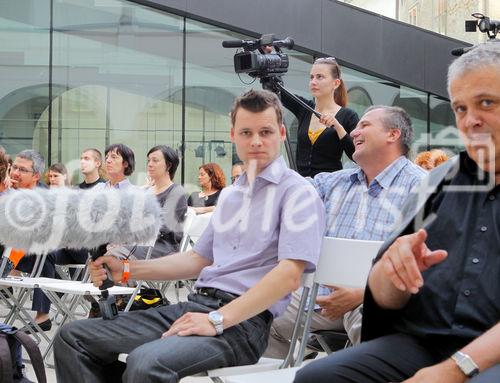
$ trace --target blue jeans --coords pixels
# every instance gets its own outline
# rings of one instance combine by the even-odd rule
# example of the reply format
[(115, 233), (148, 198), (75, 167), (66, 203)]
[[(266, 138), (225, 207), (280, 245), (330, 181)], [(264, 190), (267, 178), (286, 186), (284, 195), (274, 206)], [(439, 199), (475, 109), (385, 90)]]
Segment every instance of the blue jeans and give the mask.
[(64, 326), (56, 337), (54, 348), (57, 382), (109, 382), (120, 381), (115, 368), (117, 358), (120, 353), (128, 353), (127, 365), (122, 378), (122, 382), (177, 382), (184, 377), (216, 368), (256, 363), (266, 348), (272, 317), (268, 310), (250, 319), (228, 329), (222, 335), (212, 337), (194, 336), (161, 338), (162, 333), (166, 331), (174, 321), (187, 312), (209, 312), (222, 306), (221, 300), (212, 297), (196, 294), (190, 294), (188, 302), (120, 314), (117, 319), (105, 321), (99, 318), (77, 321)]

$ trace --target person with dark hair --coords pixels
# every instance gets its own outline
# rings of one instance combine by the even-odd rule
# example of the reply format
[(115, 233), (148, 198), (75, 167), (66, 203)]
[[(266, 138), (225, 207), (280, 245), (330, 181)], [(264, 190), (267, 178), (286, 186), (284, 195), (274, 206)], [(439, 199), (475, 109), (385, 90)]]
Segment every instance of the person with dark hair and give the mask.
[[(175, 150), (165, 145), (159, 145), (150, 149), (147, 154), (147, 173), (152, 182), (150, 188), (156, 196), (162, 208), (162, 225), (157, 239), (152, 250), (151, 258), (156, 258), (173, 253), (179, 250), (179, 246), (183, 235), (183, 224), (187, 210), (187, 202), (186, 193), (183, 187), (174, 183), (173, 181), (179, 162), (179, 156)], [(145, 259), (148, 248), (144, 246), (119, 246), (111, 249), (108, 253), (119, 257), (130, 257), (132, 259)]]
[(188, 199), (188, 206), (193, 207), (197, 214), (201, 214), (214, 211), (218, 199), (221, 191), (225, 186), (225, 176), (220, 166), (215, 163), (207, 163), (199, 167), (198, 181), (201, 188), (201, 192), (193, 192)]
[(99, 189), (106, 188), (114, 188), (121, 189), (129, 187), (131, 184), (127, 177), (133, 173), (135, 168), (135, 156), (133, 151), (127, 146), (123, 144), (112, 144), (105, 149), (105, 164), (108, 180), (106, 183), (94, 185), (94, 187)]
[(47, 184), (49, 188), (70, 186), (71, 184), (70, 180), (68, 176), (68, 172), (64, 164), (60, 163), (55, 163), (50, 166), (47, 172), (46, 179)]
[(235, 183), (238, 178), (243, 174), (244, 170), (244, 166), (243, 162), (240, 161), (233, 164), (231, 170), (231, 182), (234, 183)]
[[(56, 336), (54, 344), (54, 356), (57, 380), (61, 382), (79, 381), (101, 383), (113, 381), (134, 382), (177, 382), (187, 376), (216, 368), (256, 363), (265, 348), (272, 319), (282, 313), (288, 302), (290, 292), (298, 288), (303, 271), (313, 271), (317, 262), (324, 225), (324, 209), (313, 187), (295, 172), (289, 169), (280, 154), (281, 144), (285, 138), (285, 129), (273, 107), (281, 105), (276, 95), (266, 91), (250, 91), (238, 98), (234, 105), (231, 133), (238, 155), (246, 164), (248, 170), (237, 180), (237, 187), (225, 188), (210, 223), (192, 250), (152, 260), (123, 262), (113, 256), (104, 256), (91, 263), (91, 273), (94, 284), (100, 286), (104, 278), (104, 264), (108, 266), (115, 280), (122, 280), (126, 264), (133, 279), (172, 280), (198, 277), (194, 291), (185, 302), (136, 311), (123, 313), (113, 320), (92, 319), (72, 322), (63, 326)], [(122, 376), (108, 366), (115, 363), (120, 353), (128, 353), (126, 368)], [(298, 206), (298, 200), (307, 202)]]
[(315, 100), (310, 100), (297, 96), (304, 102), (321, 114), (320, 120), (313, 114), (284, 92), (280, 95), (284, 106), (292, 112), (298, 120), (296, 159), (297, 171), (303, 176), (313, 177), (320, 172), (331, 172), (342, 169), (341, 157), (344, 152), (350, 160), (354, 151), (354, 147), (350, 133), (356, 126), (359, 120), (357, 113), (351, 109), (347, 108), (347, 91), (341, 75), (341, 70), (339, 65), (333, 57), (316, 58), (310, 72), (309, 89)]
[(87, 148), (82, 151), (80, 158), (80, 169), (84, 178), (84, 180), (78, 185), (80, 189), (88, 189), (93, 187), (99, 183), (105, 183), (106, 181), (103, 176), (104, 176), (105, 172), (103, 168), (103, 161), (101, 152), (97, 149), (93, 148)]

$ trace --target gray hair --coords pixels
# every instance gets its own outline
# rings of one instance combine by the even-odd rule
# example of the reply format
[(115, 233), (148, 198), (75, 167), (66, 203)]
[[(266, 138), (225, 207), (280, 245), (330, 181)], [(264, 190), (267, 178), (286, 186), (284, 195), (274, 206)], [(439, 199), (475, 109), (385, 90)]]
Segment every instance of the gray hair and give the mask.
[(17, 154), (16, 157), (32, 161), (32, 166), (34, 175), (35, 174), (41, 174), (44, 172), (45, 168), (45, 162), (43, 156), (38, 152), (34, 150), (30, 149), (26, 149)]
[(500, 67), (500, 42), (496, 41), (492, 41), (490, 42), (483, 43), (474, 47), (469, 51), (456, 59), (456, 60), (452, 62), (448, 69), (447, 85), (448, 87), (448, 94), (450, 94), (450, 84), (458, 77), (467, 72), (491, 66)]
[(384, 113), (381, 119), (385, 129), (396, 129), (400, 130), (401, 134), (400, 138), (402, 154), (408, 157), (409, 155), (410, 148), (413, 138), (413, 129), (411, 120), (409, 114), (402, 108), (394, 106), (376, 105), (368, 108), (365, 112), (365, 114), (373, 110), (382, 109)]

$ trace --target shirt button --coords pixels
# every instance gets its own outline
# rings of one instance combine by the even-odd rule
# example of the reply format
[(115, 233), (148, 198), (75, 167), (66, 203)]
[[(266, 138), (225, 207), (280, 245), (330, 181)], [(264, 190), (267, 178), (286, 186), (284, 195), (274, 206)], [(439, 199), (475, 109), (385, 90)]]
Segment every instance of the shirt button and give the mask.
[(495, 196), (493, 195), (491, 195), (487, 198), (491, 201), (494, 201), (495, 200)]
[(463, 294), (468, 297), (469, 295), (470, 297), (471, 291), (467, 289), (468, 290), (464, 290)]
[(483, 232), (486, 232), (487, 231), (487, 227), (485, 226), (483, 226), (479, 229)]
[(233, 250), (236, 250), (237, 248), (237, 246), (233, 246)]
[(472, 263), (476, 264), (480, 262), (481, 261), (477, 258), (473, 258), (472, 261)]

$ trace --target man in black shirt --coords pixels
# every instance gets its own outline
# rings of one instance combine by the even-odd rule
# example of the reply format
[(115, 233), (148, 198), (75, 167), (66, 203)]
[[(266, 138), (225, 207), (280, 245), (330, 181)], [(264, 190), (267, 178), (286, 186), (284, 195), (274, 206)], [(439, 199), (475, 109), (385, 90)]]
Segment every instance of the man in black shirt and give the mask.
[[(430, 196), (422, 208), (402, 209), (406, 214), (399, 230), (384, 244), (370, 275), (365, 293), (362, 344), (312, 363), (298, 372), (294, 382), (363, 382), (450, 383), (470, 381), (475, 383), (500, 382), (500, 207), (500, 43), (487, 43), (478, 46), (455, 61), (449, 68), (448, 77), (450, 97), (458, 128), (464, 138), (467, 152), (431, 173), (424, 192)], [(435, 218), (423, 220), (425, 229), (421, 229), (415, 212), (424, 212), (425, 216)], [(414, 206), (414, 200), (408, 203)]]
[(93, 187), (99, 183), (105, 182), (105, 180), (100, 177), (99, 170), (102, 165), (102, 156), (101, 152), (97, 149), (93, 148), (89, 148), (82, 151), (80, 159), (80, 169), (84, 177), (84, 181), (78, 185), (80, 189), (88, 189)]

